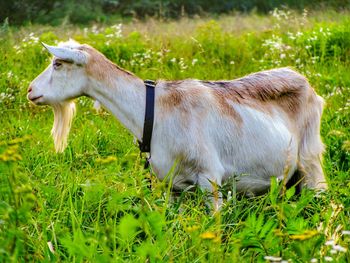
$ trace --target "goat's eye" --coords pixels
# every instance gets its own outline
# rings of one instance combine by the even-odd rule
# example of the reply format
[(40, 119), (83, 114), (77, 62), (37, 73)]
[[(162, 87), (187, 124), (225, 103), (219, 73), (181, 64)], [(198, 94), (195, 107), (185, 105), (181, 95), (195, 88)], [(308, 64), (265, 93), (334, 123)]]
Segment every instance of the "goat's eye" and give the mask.
[(57, 61), (56, 60), (53, 64), (53, 66), (56, 70), (58, 68), (63, 64), (61, 62)]

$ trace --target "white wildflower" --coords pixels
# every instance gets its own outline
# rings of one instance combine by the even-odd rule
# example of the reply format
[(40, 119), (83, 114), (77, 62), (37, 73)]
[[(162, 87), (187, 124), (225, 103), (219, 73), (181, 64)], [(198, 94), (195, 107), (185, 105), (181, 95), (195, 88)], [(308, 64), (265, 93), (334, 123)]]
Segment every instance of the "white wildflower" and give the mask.
[(310, 36), (309, 41), (315, 41), (319, 38), (317, 37), (319, 36), (315, 35), (311, 37)]
[(187, 69), (189, 67), (185, 64), (184, 59), (185, 58), (180, 58), (179, 64), (181, 71), (183, 71)]
[(324, 260), (329, 262), (333, 261), (333, 258), (328, 256), (326, 256), (325, 255)]
[(7, 74), (7, 78), (12, 78), (13, 76), (12, 70), (11, 72), (10, 70)]
[(271, 51), (276, 50), (282, 50), (283, 46), (282, 38), (275, 35), (272, 35), (271, 39), (267, 39), (263, 42), (262, 46), (264, 46), (270, 48)]
[(51, 241), (48, 241), (47, 243), (48, 247), (51, 252), (51, 253), (55, 254), (54, 246), (53, 245)]
[(350, 230), (343, 230), (342, 233), (342, 235), (350, 235)]
[(293, 33), (289, 32), (287, 32), (288, 38), (292, 40), (295, 40), (296, 38)]
[(340, 252), (344, 252), (344, 253), (348, 250), (346, 248), (341, 246), (342, 245), (334, 245), (333, 248), (333, 250)]
[(122, 24), (120, 23), (121, 24), (114, 25), (110, 28), (114, 29), (114, 37), (119, 38), (123, 37), (122, 36)]
[(232, 192), (230, 191), (228, 191), (227, 197), (227, 201), (230, 201), (232, 198)]
[(92, 183), (91, 182), (88, 178), (85, 183), (79, 184), (81, 186), (86, 187), (90, 187), (95, 185)]
[(282, 261), (282, 258), (281, 257), (269, 256), (264, 256), (264, 259), (272, 262), (278, 262)]
[(335, 241), (331, 239), (331, 240), (326, 241), (325, 244), (327, 246), (334, 246), (335, 245)]
[(315, 57), (311, 57), (311, 62), (314, 64), (318, 61), (319, 57), (317, 56), (313, 56)]
[(144, 54), (144, 59), (150, 59), (151, 57), (151, 55), (152, 51), (146, 51)]
[(95, 34), (98, 34), (99, 32), (99, 30), (97, 26), (95, 25), (93, 25), (92, 29), (91, 27), (91, 32)]

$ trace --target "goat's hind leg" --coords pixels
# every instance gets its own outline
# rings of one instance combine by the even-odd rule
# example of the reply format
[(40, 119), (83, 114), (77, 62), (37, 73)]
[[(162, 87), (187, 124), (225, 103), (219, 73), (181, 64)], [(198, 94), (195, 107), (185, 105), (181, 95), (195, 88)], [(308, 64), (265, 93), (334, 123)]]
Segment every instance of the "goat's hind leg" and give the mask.
[(324, 146), (321, 139), (320, 134), (320, 126), (323, 104), (323, 99), (317, 95), (315, 105), (310, 112), (306, 122), (306, 126), (303, 134), (299, 156), (299, 168), (300, 172), (304, 174), (303, 185), (309, 188), (316, 189), (327, 189), (327, 183), (323, 172), (322, 165), (322, 154), (324, 150)]
[(321, 158), (322, 158), (321, 154), (312, 156), (305, 157), (305, 156), (301, 158), (299, 166), (299, 170), (302, 176), (304, 177), (302, 185), (308, 188), (315, 189), (326, 189), (328, 188), (325, 176), (324, 175), (321, 163)]

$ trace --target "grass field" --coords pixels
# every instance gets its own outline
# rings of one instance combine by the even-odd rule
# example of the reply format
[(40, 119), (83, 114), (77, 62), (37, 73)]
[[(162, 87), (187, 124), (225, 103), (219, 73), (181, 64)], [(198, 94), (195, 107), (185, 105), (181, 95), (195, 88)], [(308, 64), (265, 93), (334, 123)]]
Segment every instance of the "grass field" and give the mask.
[[(268, 16), (248, 15), (227, 16), (216, 19), (183, 19), (176, 22), (146, 21), (112, 25), (97, 25), (85, 28), (66, 26), (57, 27), (37, 26), (14, 28), (4, 24), (0, 30), (0, 262), (62, 261), (69, 262), (326, 262), (350, 262), (350, 224), (350, 13), (337, 13), (330, 11), (298, 14), (285, 10), (278, 10)], [(143, 161), (131, 135), (107, 111), (96, 112), (88, 98), (78, 98), (78, 110), (69, 139), (69, 147), (61, 154), (55, 154), (50, 132), (54, 115), (49, 107), (35, 107), (26, 100), (26, 92), (29, 82), (46, 67), (51, 58), (41, 45), (40, 41), (53, 44), (70, 37), (93, 46), (119, 65), (146, 79), (232, 79), (255, 71), (285, 66), (291, 66), (307, 76), (312, 86), (326, 101), (321, 130), (326, 149), (324, 156), (324, 168), (329, 184), (329, 191), (322, 193), (304, 190), (298, 198), (294, 196), (294, 188), (281, 192), (281, 186), (273, 181), (270, 192), (262, 196), (251, 198), (234, 195), (216, 215), (208, 213), (201, 192), (185, 193), (174, 203), (169, 203), (169, 188), (143, 167)], [(235, 189), (228, 186), (224, 188), (224, 196)]]

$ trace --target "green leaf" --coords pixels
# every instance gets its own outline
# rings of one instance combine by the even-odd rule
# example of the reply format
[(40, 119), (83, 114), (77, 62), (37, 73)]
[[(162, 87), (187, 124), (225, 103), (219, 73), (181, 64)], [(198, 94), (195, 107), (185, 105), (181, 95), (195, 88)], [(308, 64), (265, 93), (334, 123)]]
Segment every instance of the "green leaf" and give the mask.
[(140, 225), (139, 221), (129, 214), (126, 214), (121, 220), (118, 227), (118, 232), (122, 240), (126, 241), (130, 241), (133, 240), (137, 233), (137, 229), (141, 226)]

